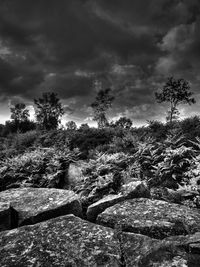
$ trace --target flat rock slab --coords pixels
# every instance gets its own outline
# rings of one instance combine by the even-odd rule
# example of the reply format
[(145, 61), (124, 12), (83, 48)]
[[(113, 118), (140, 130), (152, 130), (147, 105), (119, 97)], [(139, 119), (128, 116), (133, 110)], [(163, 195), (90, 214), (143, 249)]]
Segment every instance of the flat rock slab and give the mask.
[(120, 251), (120, 245), (112, 229), (90, 223), (72, 215), (67, 215), (36, 224), (37, 225), (26, 226), (9, 231), (1, 232), (0, 235), (0, 267), (15, 266), (25, 267), (38, 266), (42, 266), (46, 267), (55, 266), (75, 266), (79, 267), (90, 266), (121, 266)]
[(87, 219), (92, 222), (95, 222), (97, 216), (101, 213), (107, 208), (120, 202), (124, 200), (124, 196), (120, 195), (109, 195), (94, 203), (88, 207), (87, 212)]
[(194, 233), (200, 230), (200, 211), (196, 209), (189, 208), (182, 205), (170, 203), (164, 201), (145, 199), (147, 198), (142, 198), (138, 199), (134, 199), (125, 201), (108, 208), (102, 213), (97, 217), (97, 223), (114, 228), (119, 224), (123, 231), (139, 233), (155, 238), (161, 239), (173, 235), (185, 235), (189, 233)]
[(18, 212), (18, 226), (32, 224), (67, 214), (73, 214), (77, 216), (82, 216), (82, 210), (80, 202), (78, 196), (74, 192), (67, 190), (54, 189), (38, 188), (22, 188), (20, 189), (13, 189), (0, 192), (0, 200), (3, 201), (9, 202), (12, 208)]
[(0, 266), (3, 267), (13, 266), (28, 267), (42, 266), (46, 267), (57, 266), (82, 267), (89, 266), (103, 266), (150, 267), (154, 266), (157, 267), (199, 267), (200, 257), (199, 249), (200, 247), (200, 233), (187, 236), (175, 236), (162, 240), (162, 241), (138, 234), (121, 232), (120, 229), (113, 229), (90, 223), (72, 215), (65, 215), (44, 222), (29, 226), (24, 226), (14, 230), (6, 231), (0, 233)]
[(18, 220), (18, 214), (10, 205), (10, 203), (6, 202), (0, 202), (0, 231), (3, 231), (15, 228), (16, 226), (17, 228)]

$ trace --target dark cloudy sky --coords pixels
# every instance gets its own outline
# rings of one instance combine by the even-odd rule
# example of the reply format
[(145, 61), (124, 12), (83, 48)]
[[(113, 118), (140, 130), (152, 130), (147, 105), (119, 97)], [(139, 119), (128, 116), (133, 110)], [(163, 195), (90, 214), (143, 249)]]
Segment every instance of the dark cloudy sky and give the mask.
[[(40, 96), (43, 91), (53, 91), (57, 92), (66, 108), (67, 112), (64, 120), (73, 120), (79, 123), (90, 123), (92, 114), (89, 105), (94, 98), (98, 87), (112, 87), (116, 97), (110, 117), (115, 119), (121, 116), (130, 117), (136, 126), (149, 120), (165, 118), (166, 107), (155, 103), (154, 95), (155, 89), (161, 87), (167, 76), (183, 77), (189, 81), (197, 102), (194, 106), (189, 107), (185, 106), (180, 107), (182, 116), (199, 114), (200, 110), (200, 0), (194, 0), (56, 0), (0, 0), (0, 123), (9, 118), (9, 106), (18, 102), (25, 102), (32, 111), (32, 99)], [(95, 85), (95, 81), (102, 81)]]

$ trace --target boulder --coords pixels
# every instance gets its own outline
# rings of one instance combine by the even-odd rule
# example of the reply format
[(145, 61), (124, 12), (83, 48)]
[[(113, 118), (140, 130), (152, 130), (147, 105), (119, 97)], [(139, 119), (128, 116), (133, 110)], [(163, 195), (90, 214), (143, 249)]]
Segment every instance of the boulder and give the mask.
[(122, 186), (119, 194), (118, 195), (114, 194), (109, 195), (104, 197), (98, 201), (90, 205), (87, 210), (87, 219), (90, 221), (95, 222), (97, 216), (101, 213), (107, 208), (121, 202), (126, 199), (137, 198), (146, 197), (150, 197), (150, 192), (148, 188), (143, 182), (139, 181), (134, 181), (136, 182), (131, 182)]
[(74, 192), (66, 190), (55, 189), (39, 188), (22, 188), (18, 189), (12, 189), (0, 192), (0, 197), (1, 201), (6, 201), (10, 203), (11, 207), (15, 209), (18, 213), (18, 226), (32, 224), (53, 218), (63, 215), (72, 213), (77, 216), (82, 216), (82, 210), (80, 202), (78, 196)]
[(159, 240), (153, 239), (147, 236), (141, 235), (140, 234), (126, 233), (125, 232), (121, 234), (120, 242), (121, 244), (121, 257), (123, 260), (124, 265), (121, 266), (132, 267), (132, 266), (136, 267), (139, 266), (144, 267), (146, 265), (140, 265), (141, 260), (145, 257), (145, 255), (151, 251), (152, 247), (157, 246), (160, 242)]
[(149, 198), (150, 196), (150, 192), (146, 184), (140, 181), (133, 181), (135, 182), (131, 182), (127, 184), (125, 184), (123, 185), (120, 191), (124, 196), (126, 199), (137, 198)]
[[(140, 267), (144, 266), (149, 267), (153, 266), (174, 267), (199, 267), (200, 259), (200, 233), (195, 233), (194, 235), (182, 236), (175, 236), (164, 239), (161, 243), (153, 244), (151, 249), (145, 252), (147, 254), (140, 259)], [(126, 266), (132, 266), (131, 264)]]
[(14, 266), (27, 267), (42, 266), (46, 267), (57, 266), (84, 266), (103, 266), (150, 267), (154, 266), (171, 267), (179, 266), (184, 267), (199, 267), (200, 257), (200, 232), (193, 235), (181, 236), (173, 236), (162, 240), (158, 240), (139, 234), (121, 232), (120, 227), (113, 229), (88, 222), (71, 214), (69, 215), (61, 216), (50, 220), (33, 225), (25, 226), (9, 231), (4, 231), (0, 233), (0, 267)]
[(96, 221), (100, 224), (114, 228), (116, 224), (121, 226), (123, 231), (139, 233), (155, 238), (161, 239), (173, 235), (184, 235), (190, 233), (194, 233), (200, 230), (200, 211), (196, 209), (192, 209), (179, 204), (169, 203), (164, 201), (145, 199), (147, 198), (141, 198), (139, 199), (135, 199), (124, 201), (106, 209), (103, 213), (99, 214)]
[(81, 183), (83, 183), (85, 178), (83, 173), (88, 166), (88, 163), (80, 160), (74, 163), (70, 163), (68, 170), (65, 177), (65, 187), (68, 188), (72, 188), (76, 186)]
[(112, 229), (90, 223), (72, 215), (66, 215), (40, 223), (34, 225), (21, 227), (10, 231), (0, 232), (0, 267), (15, 266), (25, 267), (28, 266), (47, 266), (45, 267), (57, 266), (61, 267), (68, 266), (117, 266), (115, 267), (121, 266), (121, 258), (120, 245)]
[(92, 222), (95, 222), (97, 216), (101, 213), (107, 208), (116, 204), (124, 200), (124, 196), (120, 195), (116, 195), (112, 194), (114, 195), (109, 195), (98, 201), (89, 206), (87, 210), (87, 219)]
[(17, 227), (18, 219), (18, 213), (12, 208), (8, 202), (0, 202), (0, 231), (3, 231), (11, 229)]

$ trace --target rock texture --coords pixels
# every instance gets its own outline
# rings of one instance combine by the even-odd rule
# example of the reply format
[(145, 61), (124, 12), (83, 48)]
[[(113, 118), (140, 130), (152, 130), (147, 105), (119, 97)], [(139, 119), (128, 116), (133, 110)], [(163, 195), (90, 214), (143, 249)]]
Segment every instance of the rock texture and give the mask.
[(200, 257), (200, 233), (186, 236), (175, 236), (161, 240), (162, 241), (138, 234), (121, 232), (120, 228), (111, 229), (85, 221), (73, 215), (66, 215), (33, 225), (21, 227), (17, 229), (6, 231), (0, 233), (0, 267), (6, 267), (10, 266), (31, 267), (40, 266), (49, 267), (54, 266), (91, 267), (95, 266), (98, 267), (109, 266), (120, 267), (124, 266), (129, 267), (153, 267), (199, 267)]
[(78, 216), (82, 217), (82, 212), (81, 205), (78, 198), (76, 194), (71, 191), (65, 190), (54, 189), (38, 188), (23, 188), (21, 189), (13, 189), (0, 192), (0, 197), (1, 201), (5, 201), (10, 203), (11, 207), (18, 212), (18, 226), (33, 224), (52, 218), (71, 213)]
[(146, 185), (143, 182), (139, 181), (134, 181), (136, 182), (131, 182), (127, 184), (123, 185), (118, 195), (109, 195), (90, 205), (87, 210), (87, 219), (90, 221), (95, 222), (97, 216), (101, 213), (107, 208), (116, 204), (123, 201), (123, 200), (135, 198), (150, 197), (150, 192)]
[(101, 213), (107, 208), (116, 204), (124, 200), (125, 199), (124, 196), (120, 195), (109, 195), (94, 203), (88, 207), (87, 212), (87, 219), (92, 222), (95, 222), (97, 216)]
[(26, 226), (13, 230), (0, 233), (0, 262), (1, 267), (16, 266), (24, 267), (39, 266), (49, 267), (52, 266), (75, 266), (79, 267), (90, 266), (121, 266), (121, 260), (120, 245), (112, 229), (107, 228), (84, 221), (72, 215), (67, 215), (31, 226)]
[(128, 200), (121, 203), (115, 205), (107, 209), (97, 217), (97, 223), (114, 228), (116, 225), (120, 225), (124, 231), (139, 233), (155, 238), (161, 239), (171, 235), (184, 235), (190, 233), (194, 233), (200, 230), (200, 211), (196, 209), (191, 209), (182, 205), (170, 203), (163, 201), (141, 198), (139, 199)]
[(146, 184), (140, 181), (133, 181), (135, 182), (131, 182), (127, 184), (125, 184), (123, 185), (120, 191), (124, 196), (126, 199), (137, 198), (149, 198), (150, 196), (150, 192)]
[[(152, 266), (159, 267), (200, 267), (200, 233), (197, 233), (193, 235), (183, 236), (176, 236), (165, 239), (161, 242), (153, 245), (151, 249), (147, 251), (145, 256), (140, 259), (139, 266), (152, 267)], [(132, 266), (130, 263), (126, 266)]]
[(80, 161), (82, 160), (75, 162), (76, 163), (71, 163), (69, 166), (68, 171), (65, 178), (65, 183), (68, 188), (76, 186), (81, 183), (83, 183), (85, 178), (83, 173), (86, 168), (87, 168), (88, 164), (84, 161)]
[(0, 231), (3, 231), (11, 229), (15, 227), (17, 227), (18, 219), (18, 213), (12, 208), (8, 202), (0, 202)]

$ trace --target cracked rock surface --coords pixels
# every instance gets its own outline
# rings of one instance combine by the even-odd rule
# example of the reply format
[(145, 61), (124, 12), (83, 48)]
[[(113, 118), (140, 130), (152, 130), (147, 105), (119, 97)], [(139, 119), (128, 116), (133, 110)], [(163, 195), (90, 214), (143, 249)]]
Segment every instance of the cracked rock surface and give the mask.
[(74, 192), (67, 190), (54, 189), (38, 188), (23, 188), (21, 189), (12, 189), (0, 192), (0, 201), (7, 202), (12, 208), (18, 212), (18, 226), (37, 223), (43, 221), (63, 215), (72, 213), (77, 216), (82, 216), (82, 210), (80, 202), (78, 196)]
[(139, 233), (155, 238), (161, 239), (173, 235), (184, 235), (200, 231), (200, 211), (196, 209), (192, 209), (188, 207), (181, 205), (158, 200), (152, 200), (144, 198), (134, 199), (125, 201), (108, 208), (102, 213), (98, 215), (97, 219), (97, 223), (106, 226), (114, 228), (116, 224), (121, 225), (123, 231)]

